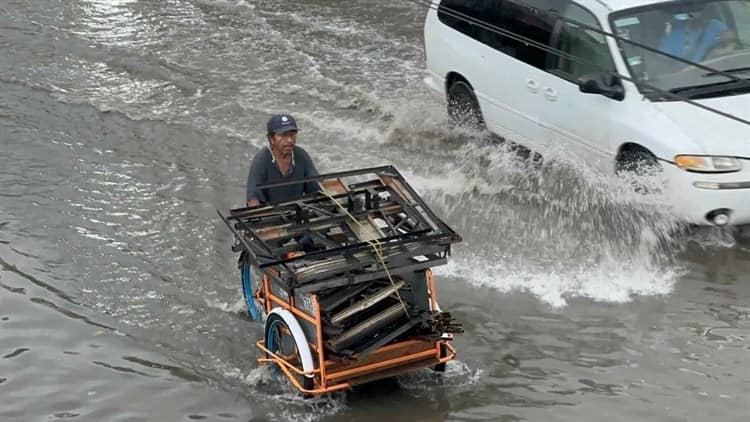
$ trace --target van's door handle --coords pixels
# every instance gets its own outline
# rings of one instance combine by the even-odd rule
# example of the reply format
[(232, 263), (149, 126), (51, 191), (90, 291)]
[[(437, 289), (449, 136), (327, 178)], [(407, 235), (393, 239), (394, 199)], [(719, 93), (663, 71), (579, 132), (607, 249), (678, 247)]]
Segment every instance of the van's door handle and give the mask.
[(552, 101), (556, 101), (557, 99), (557, 94), (556, 92), (553, 88), (549, 87), (545, 87), (543, 91), (544, 91), (544, 95), (548, 100)]
[(529, 79), (526, 80), (526, 85), (528, 90), (533, 93), (537, 93), (538, 91), (538, 85), (536, 81)]

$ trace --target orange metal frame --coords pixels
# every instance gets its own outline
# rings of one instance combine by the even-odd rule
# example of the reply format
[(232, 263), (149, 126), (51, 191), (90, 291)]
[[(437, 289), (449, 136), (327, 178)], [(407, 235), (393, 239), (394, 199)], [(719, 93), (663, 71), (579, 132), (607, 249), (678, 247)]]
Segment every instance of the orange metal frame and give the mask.
[[(287, 302), (271, 293), (269, 277), (264, 275), (262, 284), (255, 292), (255, 298), (265, 304), (267, 314), (276, 306), (287, 310), (297, 317), (307, 321), (316, 327), (317, 341), (308, 345), (317, 355), (317, 369), (306, 372), (290, 363), (284, 358), (274, 353), (266, 347), (264, 340), (257, 341), (256, 346), (267, 356), (257, 359), (261, 363), (277, 364), (297, 389), (305, 394), (323, 394), (351, 387), (356, 384), (346, 381), (358, 376), (366, 376), (401, 365), (434, 357), (435, 359), (429, 361), (428, 366), (447, 362), (455, 358), (457, 352), (447, 341), (440, 339), (428, 347), (418, 347), (427, 343), (422, 340), (408, 340), (384, 346), (378, 349), (360, 363), (342, 364), (326, 359), (324, 351), (321, 312), (317, 295), (312, 295), (314, 317), (295, 307), (292, 295)], [(430, 306), (433, 311), (437, 308), (434, 279), (431, 270), (427, 269), (426, 274), (430, 299)], [(303, 388), (296, 376), (313, 376), (316, 388), (311, 390)], [(448, 351), (447, 356), (441, 356), (441, 347), (444, 343)], [(400, 354), (399, 349), (403, 349), (404, 353)], [(410, 351), (415, 348), (419, 350)]]

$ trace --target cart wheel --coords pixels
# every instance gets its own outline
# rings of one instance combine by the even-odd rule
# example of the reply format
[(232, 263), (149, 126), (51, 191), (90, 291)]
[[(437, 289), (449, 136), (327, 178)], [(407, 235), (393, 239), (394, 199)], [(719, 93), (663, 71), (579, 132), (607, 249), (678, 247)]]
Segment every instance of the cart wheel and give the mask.
[(261, 316), (260, 311), (257, 305), (253, 296), (253, 291), (251, 277), (250, 268), (246, 260), (242, 265), (242, 280), (243, 294), (247, 307), (249, 316), (256, 321), (260, 321), (262, 317)]
[[(267, 348), (278, 356), (284, 359), (293, 366), (304, 371), (308, 371), (313, 369), (312, 358), (309, 347), (300, 326), (289, 311), (276, 309), (271, 312), (266, 320), (265, 327), (265, 343)], [(306, 390), (314, 390), (314, 378), (294, 373), (297, 382)], [(274, 368), (279, 371), (278, 364), (274, 364)], [(268, 359), (272, 357), (267, 355)]]
[[(440, 343), (440, 358), (444, 358), (448, 355), (448, 351), (447, 347), (445, 343)], [(439, 372), (445, 372), (446, 370), (446, 366), (447, 362), (446, 362), (435, 365), (433, 368), (434, 371)]]

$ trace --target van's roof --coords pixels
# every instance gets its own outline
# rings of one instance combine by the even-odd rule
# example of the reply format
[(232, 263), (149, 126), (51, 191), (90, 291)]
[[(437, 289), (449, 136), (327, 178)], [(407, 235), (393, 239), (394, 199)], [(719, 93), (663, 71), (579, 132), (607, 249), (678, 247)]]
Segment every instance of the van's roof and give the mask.
[(670, 0), (599, 0), (600, 3), (605, 5), (613, 11), (618, 11), (635, 7), (643, 6), (660, 3), (667, 2)]

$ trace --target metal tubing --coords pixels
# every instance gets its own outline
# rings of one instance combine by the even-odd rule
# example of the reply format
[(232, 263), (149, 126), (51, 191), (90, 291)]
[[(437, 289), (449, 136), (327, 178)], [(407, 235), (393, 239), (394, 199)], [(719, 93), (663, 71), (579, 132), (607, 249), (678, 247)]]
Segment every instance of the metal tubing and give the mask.
[[(331, 275), (348, 272), (370, 266), (373, 264), (380, 265), (376, 256), (370, 252), (360, 251), (345, 258), (339, 257), (330, 260), (331, 263), (340, 262), (343, 264), (327, 268), (326, 270), (314, 271), (308, 274), (309, 267), (304, 267), (299, 269), (296, 274), (299, 285), (304, 285), (318, 279), (325, 278)], [(380, 249), (388, 263), (392, 257), (403, 258), (413, 258), (419, 256), (424, 256), (430, 259), (439, 259), (444, 257), (445, 252), (445, 247), (441, 246), (424, 245), (419, 243), (397, 247), (389, 245)], [(312, 262), (310, 265), (319, 265)], [(392, 264), (389, 268), (395, 268)]]
[(459, 241), (461, 240), (461, 236), (456, 233), (446, 224), (439, 218), (433, 212), (405, 179), (395, 167), (392, 170), (394, 171), (399, 182), (420, 206), (425, 213), (437, 224), (441, 231), (451, 233)]
[(395, 284), (391, 285), (360, 301), (343, 310), (331, 317), (331, 322), (337, 324), (351, 316), (371, 307), (385, 299), (394, 293), (405, 285), (405, 281), (403, 280)]
[(217, 209), (217, 212), (221, 218), (235, 236), (235, 237), (243, 246), (250, 256), (252, 262), (256, 265), (260, 265), (260, 263), (257, 259), (257, 252), (253, 251), (253, 248), (246, 240), (243, 235), (239, 234), (236, 230), (222, 214)]
[[(272, 309), (272, 304), (276, 304), (283, 308), (288, 310), (297, 316), (306, 320), (311, 323), (315, 324), (316, 322), (315, 318), (303, 312), (289, 303), (276, 296), (272, 293), (270, 289), (270, 285), (267, 278), (265, 276), (263, 279), (265, 288), (264, 301), (266, 305), (266, 312), (270, 313)], [(294, 299), (290, 295), (290, 299)]]
[(341, 350), (369, 335), (375, 330), (396, 320), (400, 317), (404, 315), (404, 309), (402, 303), (397, 303), (376, 315), (362, 322), (344, 333), (340, 336), (327, 342), (330, 347), (335, 350)]
[[(260, 268), (289, 263), (297, 260), (315, 258), (325, 258), (329, 256), (341, 256), (343, 252), (355, 252), (361, 250), (365, 250), (372, 247), (367, 241), (354, 244), (340, 247), (319, 252), (314, 252), (304, 255), (270, 262), (261, 264)], [(378, 242), (385, 243), (384, 247), (391, 247), (421, 241), (428, 241), (437, 240), (447, 237), (442, 234), (420, 237), (416, 237), (429, 232), (428, 228), (418, 231), (380, 238)]]
[[(363, 274), (341, 277), (324, 281), (317, 282), (313, 282), (299, 286), (295, 290), (302, 293), (314, 292), (322, 289), (352, 285), (381, 278), (387, 277), (386, 272), (383, 270)], [(446, 258), (433, 258), (423, 262), (390, 269), (390, 274), (395, 275), (422, 270), (435, 266), (443, 265), (448, 262)]]
[(429, 293), (431, 306), (431, 311), (437, 311), (438, 306), (437, 302), (435, 286), (434, 277), (431, 269), (426, 269), (425, 272), (428, 282)]
[(342, 371), (329, 375), (329, 379), (345, 378), (363, 372), (375, 372), (374, 370), (386, 367), (393, 366), (413, 360), (418, 360), (429, 357), (434, 353), (432, 349), (407, 355), (397, 358), (381, 361), (364, 367), (360, 367), (349, 370)]
[(259, 185), (258, 188), (261, 189), (291, 185), (304, 183), (323, 180), (346, 177), (365, 174), (373, 173), (377, 174), (381, 172), (396, 170), (393, 166), (381, 166), (379, 167), (375, 167), (357, 170), (347, 171), (332, 173), (293, 180)]
[(320, 372), (319, 368), (311, 371), (304, 371), (290, 364), (287, 360), (273, 352), (266, 347), (264, 341), (257, 341), (256, 346), (262, 351), (272, 357), (260, 358), (257, 360), (263, 362), (268, 362), (277, 363), (285, 366), (289, 368), (294, 372), (299, 375), (304, 376), (308, 376), (313, 375)]
[(323, 344), (322, 321), (319, 300), (317, 293), (312, 295), (313, 301), (313, 308), (314, 312), (317, 337), (316, 346), (318, 354), (318, 362), (321, 378), (320, 383), (321, 387), (325, 388), (327, 384), (326, 378), (324, 350)]
[(326, 311), (334, 309), (346, 301), (350, 298), (362, 292), (366, 289), (371, 286), (372, 283), (363, 284), (362, 285), (354, 287), (350, 289), (343, 289), (322, 299), (320, 305), (322, 309)]
[(363, 359), (375, 351), (379, 348), (393, 340), (424, 320), (421, 318), (414, 318), (399, 327), (393, 331), (383, 336), (370, 344), (364, 349), (356, 353), (356, 359)]

